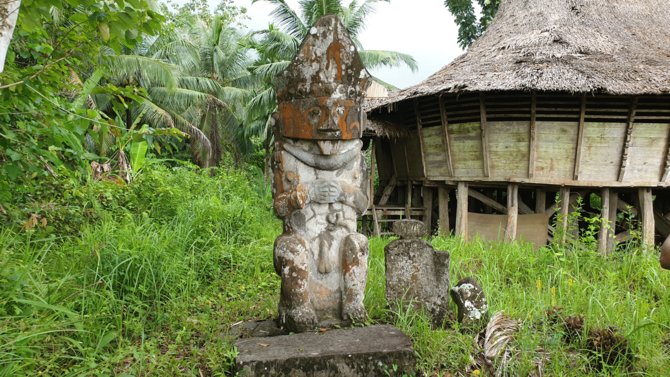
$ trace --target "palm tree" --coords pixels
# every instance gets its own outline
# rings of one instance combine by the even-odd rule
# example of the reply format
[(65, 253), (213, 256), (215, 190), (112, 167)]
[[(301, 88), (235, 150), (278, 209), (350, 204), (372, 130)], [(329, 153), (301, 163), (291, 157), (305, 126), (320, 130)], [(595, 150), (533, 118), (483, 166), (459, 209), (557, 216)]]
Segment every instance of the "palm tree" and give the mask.
[(248, 143), (241, 139), (244, 134), (241, 124), (244, 117), (244, 103), (247, 93), (242, 87), (249, 76), (246, 49), (239, 41), (241, 36), (226, 24), (224, 17), (213, 17), (206, 21), (198, 17), (193, 17), (166, 31), (158, 37), (142, 44), (138, 48), (123, 55), (109, 54), (100, 59), (106, 75), (91, 76), (102, 84), (95, 90), (91, 91), (92, 104), (111, 118), (117, 118), (127, 129), (141, 121), (155, 128), (176, 127), (190, 136), (191, 151), (195, 162), (204, 167), (216, 165), (220, 162), (224, 149), (230, 150), (238, 163)]

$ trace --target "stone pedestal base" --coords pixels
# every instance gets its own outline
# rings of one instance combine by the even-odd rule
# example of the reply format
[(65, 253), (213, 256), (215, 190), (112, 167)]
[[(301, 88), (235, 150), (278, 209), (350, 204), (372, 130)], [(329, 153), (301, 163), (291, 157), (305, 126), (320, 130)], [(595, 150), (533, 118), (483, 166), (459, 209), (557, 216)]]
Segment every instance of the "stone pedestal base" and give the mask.
[(251, 338), (238, 340), (236, 344), (239, 353), (236, 361), (239, 376), (314, 376), (318, 377), (343, 376), (364, 376), (413, 375), (415, 370), (415, 360), (411, 342), (408, 337), (395, 327), (384, 325), (333, 330), (322, 333), (307, 333), (270, 337)]

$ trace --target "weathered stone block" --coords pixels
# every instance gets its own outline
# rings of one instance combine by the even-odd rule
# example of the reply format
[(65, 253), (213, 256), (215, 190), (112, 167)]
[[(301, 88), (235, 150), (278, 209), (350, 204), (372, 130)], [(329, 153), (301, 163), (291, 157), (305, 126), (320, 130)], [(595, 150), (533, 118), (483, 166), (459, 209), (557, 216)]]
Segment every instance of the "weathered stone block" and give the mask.
[(402, 239), (391, 242), (385, 248), (386, 284), (386, 297), (389, 305), (395, 305), (400, 301), (411, 302), (418, 308), (425, 308), (431, 315), (436, 324), (441, 323), (448, 312), (449, 292), (450, 285), (449, 272), (450, 257), (448, 252), (434, 250), (431, 245), (417, 237), (422, 234), (423, 223), (413, 220), (402, 220), (394, 224), (393, 229), (400, 232)]
[(318, 377), (379, 376), (394, 375), (394, 367), (401, 374), (413, 375), (415, 368), (415, 360), (411, 342), (408, 337), (395, 327), (383, 325), (360, 328), (341, 329), (318, 333), (303, 333), (283, 336), (243, 339), (237, 341), (236, 345), (239, 353), (236, 362), (240, 376), (303, 376)]

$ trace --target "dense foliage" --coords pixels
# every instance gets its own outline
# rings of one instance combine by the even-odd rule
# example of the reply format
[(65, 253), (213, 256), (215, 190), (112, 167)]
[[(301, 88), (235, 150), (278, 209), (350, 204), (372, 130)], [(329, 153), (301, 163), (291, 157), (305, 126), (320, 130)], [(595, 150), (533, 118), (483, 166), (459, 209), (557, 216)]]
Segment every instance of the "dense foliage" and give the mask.
[[(52, 207), (47, 221), (27, 222), (22, 229), (0, 229), (0, 376), (45, 375), (200, 375), (214, 370), (219, 376), (232, 360), (231, 338), (226, 337), (230, 324), (242, 317), (267, 316), (274, 308), (277, 283), (272, 266), (272, 241), (279, 230), (279, 223), (271, 214), (269, 192), (253, 181), (256, 176), (216, 170), (213, 175), (192, 166), (166, 167), (154, 165), (129, 185), (103, 180), (82, 185), (72, 181), (51, 183), (56, 187), (65, 187), (65, 197), (41, 204)], [(245, 286), (252, 290), (256, 308), (249, 307)]]

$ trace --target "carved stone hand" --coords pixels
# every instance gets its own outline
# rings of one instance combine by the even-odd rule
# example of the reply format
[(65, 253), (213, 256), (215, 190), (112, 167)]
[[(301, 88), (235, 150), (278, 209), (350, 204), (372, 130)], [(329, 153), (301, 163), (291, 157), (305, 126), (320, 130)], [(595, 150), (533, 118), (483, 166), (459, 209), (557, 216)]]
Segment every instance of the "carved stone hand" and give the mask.
[(309, 194), (310, 200), (319, 203), (325, 204), (338, 202), (342, 194), (342, 191), (340, 186), (337, 182), (325, 180), (317, 180), (312, 183), (310, 189)]

